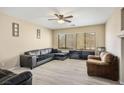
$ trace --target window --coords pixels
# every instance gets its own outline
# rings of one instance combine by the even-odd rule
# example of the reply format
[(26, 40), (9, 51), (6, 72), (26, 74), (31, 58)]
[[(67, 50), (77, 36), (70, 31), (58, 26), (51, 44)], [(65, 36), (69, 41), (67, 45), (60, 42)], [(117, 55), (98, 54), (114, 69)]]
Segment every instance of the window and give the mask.
[(96, 46), (95, 33), (85, 33), (85, 37), (86, 49), (90, 50), (94, 50), (96, 47)]
[(86, 50), (95, 50), (96, 48), (96, 34), (92, 32), (93, 33), (84, 33), (70, 34), (59, 34), (58, 37), (58, 47), (61, 49), (73, 49), (77, 48), (75, 49)]
[(84, 50), (82, 49), (90, 50), (94, 50), (96, 47), (96, 43), (95, 36), (96, 38), (95, 33), (79, 33), (75, 36), (77, 36), (77, 49), (79, 49)]

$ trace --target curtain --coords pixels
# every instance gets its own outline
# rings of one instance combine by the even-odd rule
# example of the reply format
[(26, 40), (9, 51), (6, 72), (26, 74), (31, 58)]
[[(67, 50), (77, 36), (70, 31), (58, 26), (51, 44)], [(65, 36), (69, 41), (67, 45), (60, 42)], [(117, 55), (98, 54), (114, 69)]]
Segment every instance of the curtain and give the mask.
[(77, 33), (76, 35), (77, 39), (76, 42), (77, 42), (76, 46), (77, 44), (77, 49), (82, 49), (80, 50), (85, 49), (85, 45), (84, 41), (85, 43), (84, 33)]
[(59, 34), (58, 37), (58, 48), (63, 49), (65, 49), (65, 34)]
[(69, 49), (74, 49), (75, 47), (75, 41), (74, 34), (66, 34), (66, 48)]

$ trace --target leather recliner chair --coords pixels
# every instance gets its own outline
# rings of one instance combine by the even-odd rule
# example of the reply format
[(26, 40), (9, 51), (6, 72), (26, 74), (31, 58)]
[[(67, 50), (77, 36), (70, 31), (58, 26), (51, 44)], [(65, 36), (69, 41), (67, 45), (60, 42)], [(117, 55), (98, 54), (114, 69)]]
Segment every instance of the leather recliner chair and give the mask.
[(110, 53), (106, 52), (103, 52), (99, 55), (101, 56), (96, 56), (90, 55), (88, 56), (87, 65), (87, 72), (89, 76), (97, 76), (110, 79), (116, 81), (120, 80), (119, 79), (119, 62), (117, 57)]
[(32, 76), (31, 72), (27, 71), (23, 72), (19, 74), (16, 74), (10, 71), (2, 69), (0, 69), (0, 85), (32, 85)]

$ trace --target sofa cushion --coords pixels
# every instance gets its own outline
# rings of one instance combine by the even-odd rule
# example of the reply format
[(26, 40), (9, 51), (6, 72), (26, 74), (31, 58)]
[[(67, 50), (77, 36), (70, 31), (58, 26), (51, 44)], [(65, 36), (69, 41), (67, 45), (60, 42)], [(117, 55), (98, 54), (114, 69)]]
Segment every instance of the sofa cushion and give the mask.
[(32, 55), (40, 55), (40, 50), (34, 50), (30, 51), (25, 53), (25, 54)]
[(62, 53), (52, 53), (56, 56), (67, 56), (68, 53), (64, 52)]
[(50, 53), (49, 52), (49, 50), (47, 49), (41, 49), (40, 51), (42, 56), (43, 55)]
[(102, 58), (106, 52), (101, 52), (100, 55), (101, 60)]
[(102, 58), (101, 60), (104, 62), (112, 62), (114, 58), (114, 56), (113, 55), (109, 53), (105, 53)]
[(37, 62), (44, 60), (51, 57), (54, 57), (54, 54), (44, 54), (46, 55), (41, 55), (37, 57)]
[(38, 58), (37, 56), (37, 62), (41, 61), (42, 60), (46, 59), (46, 56), (42, 55), (41, 54)]
[(61, 51), (57, 49), (52, 49), (52, 53), (61, 53)]
[(52, 53), (52, 48), (49, 48), (47, 49), (49, 53)]

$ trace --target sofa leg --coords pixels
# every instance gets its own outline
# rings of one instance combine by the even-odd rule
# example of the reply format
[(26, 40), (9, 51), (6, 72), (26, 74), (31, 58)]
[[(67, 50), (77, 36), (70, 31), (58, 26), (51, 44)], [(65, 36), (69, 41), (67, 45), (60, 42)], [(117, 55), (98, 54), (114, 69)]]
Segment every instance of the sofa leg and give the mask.
[(23, 65), (20, 65), (20, 67), (23, 67)]
[(29, 68), (32, 70), (33, 68), (34, 67)]

